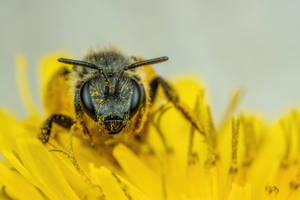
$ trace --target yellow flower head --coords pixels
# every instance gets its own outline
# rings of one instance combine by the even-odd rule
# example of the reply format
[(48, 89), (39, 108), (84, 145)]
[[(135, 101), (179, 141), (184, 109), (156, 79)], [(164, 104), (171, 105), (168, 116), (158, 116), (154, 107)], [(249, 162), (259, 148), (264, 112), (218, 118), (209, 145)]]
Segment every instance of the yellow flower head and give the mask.
[[(137, 154), (131, 149), (122, 144), (117, 145), (113, 150), (113, 160), (102, 156), (87, 141), (64, 129), (58, 129), (59, 134), (46, 145), (42, 144), (37, 136), (44, 118), (39, 112), (32, 100), (26, 78), (26, 61), (24, 57), (17, 57), (17, 78), (22, 99), (29, 116), (26, 120), (21, 120), (3, 110), (0, 113), (0, 152), (3, 157), (0, 161), (0, 199), (58, 199), (84, 199), (137, 200), (152, 199), (173, 200), (204, 199), (208, 200), (231, 199), (300, 199), (299, 185), (300, 181), (300, 113), (296, 109), (273, 124), (267, 123), (261, 118), (249, 113), (233, 116), (233, 112), (243, 92), (238, 91), (233, 97), (220, 124), (214, 122), (210, 112), (210, 108), (204, 96), (203, 84), (192, 78), (188, 77), (177, 79), (174, 84), (182, 100), (197, 113), (198, 119), (205, 135), (198, 134), (172, 105), (161, 103), (153, 113), (147, 141), (139, 147), (144, 150)], [(49, 77), (60, 66), (55, 60), (62, 54), (45, 56), (40, 67), (42, 95)]]

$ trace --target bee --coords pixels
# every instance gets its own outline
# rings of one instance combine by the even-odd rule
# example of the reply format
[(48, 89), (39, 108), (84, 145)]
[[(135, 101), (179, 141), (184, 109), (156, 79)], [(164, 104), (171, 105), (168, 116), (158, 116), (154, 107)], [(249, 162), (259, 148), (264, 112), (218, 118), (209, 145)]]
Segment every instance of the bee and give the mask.
[(167, 100), (172, 103), (177, 110), (188, 120), (195, 129), (201, 132), (200, 127), (194, 115), (187, 107), (182, 104), (176, 91), (169, 82), (156, 74), (151, 65), (161, 63), (168, 60), (167, 56), (150, 59), (144, 59), (140, 57), (132, 56), (127, 56), (112, 47), (108, 49), (88, 52), (82, 60), (76, 60), (65, 58), (59, 58), (58, 62), (62, 63), (61, 68), (56, 72), (48, 83), (44, 99), (44, 105), (49, 116), (45, 121), (42, 126), (39, 133), (39, 139), (44, 143), (48, 143), (52, 129), (54, 123), (66, 129), (71, 129), (74, 127), (80, 127), (84, 136), (94, 145), (104, 145), (110, 140), (128, 143), (134, 138), (145, 138), (149, 121), (149, 117), (157, 95), (158, 87), (161, 87)]

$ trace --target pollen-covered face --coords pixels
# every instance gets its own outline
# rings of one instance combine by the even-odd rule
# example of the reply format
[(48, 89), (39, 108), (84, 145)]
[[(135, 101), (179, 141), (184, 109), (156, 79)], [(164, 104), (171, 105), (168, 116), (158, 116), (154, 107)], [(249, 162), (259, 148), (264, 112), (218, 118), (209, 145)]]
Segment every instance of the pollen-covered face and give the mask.
[(84, 109), (87, 114), (95, 121), (104, 126), (104, 127), (108, 132), (110, 134), (115, 134), (120, 132), (127, 124), (128, 120), (130, 120), (138, 110), (142, 106), (145, 101), (145, 92), (143, 86), (141, 85), (135, 80), (124, 75), (119, 78), (112, 76), (109, 77), (109, 83), (106, 87), (107, 84), (101, 75), (95, 77), (90, 79), (84, 83), (81, 89), (81, 101)]

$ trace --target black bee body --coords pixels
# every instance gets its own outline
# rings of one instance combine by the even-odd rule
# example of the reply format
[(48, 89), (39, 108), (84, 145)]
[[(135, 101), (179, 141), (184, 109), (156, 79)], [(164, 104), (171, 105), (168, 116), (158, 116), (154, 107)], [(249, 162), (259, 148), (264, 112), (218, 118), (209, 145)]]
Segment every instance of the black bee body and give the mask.
[[(168, 82), (158, 76), (150, 65), (166, 61), (168, 57), (162, 57), (146, 60), (136, 57), (129, 57), (114, 49), (109, 49), (102, 51), (93, 51), (88, 53), (82, 61), (62, 58), (57, 59), (59, 62), (73, 65), (73, 68), (67, 73), (57, 73), (49, 84), (49, 92), (45, 99), (45, 104), (49, 111), (49, 116), (42, 127), (39, 137), (43, 143), (47, 143), (49, 139), (53, 122), (65, 128), (70, 129), (75, 125), (81, 127), (84, 134), (88, 136), (93, 144), (95, 143), (104, 144), (106, 140), (113, 138), (120, 138), (130, 136), (141, 135), (142, 130), (146, 130), (145, 125), (149, 120), (149, 115), (159, 84), (162, 87), (166, 97), (184, 116), (198, 131), (202, 132), (193, 113), (180, 103), (178, 95)], [(68, 97), (63, 93), (61, 88), (66, 88), (64, 91), (70, 90), (73, 91)], [(63, 112), (66, 107), (71, 107), (72, 103), (74, 109), (70, 112)], [(58, 82), (62, 82), (60, 86), (54, 87)]]

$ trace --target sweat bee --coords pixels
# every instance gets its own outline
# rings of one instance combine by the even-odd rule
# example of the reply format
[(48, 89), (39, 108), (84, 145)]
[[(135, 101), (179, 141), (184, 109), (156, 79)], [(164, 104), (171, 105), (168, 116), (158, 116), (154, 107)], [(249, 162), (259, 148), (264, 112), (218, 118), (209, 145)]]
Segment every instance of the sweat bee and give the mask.
[(39, 135), (39, 139), (46, 144), (49, 140), (53, 123), (69, 130), (75, 126), (80, 127), (84, 136), (89, 139), (91, 144), (104, 146), (108, 140), (116, 139), (120, 142), (129, 143), (134, 138), (144, 138), (147, 133), (147, 129), (149, 118), (159, 86), (163, 89), (166, 99), (173, 103), (174, 107), (188, 120), (195, 129), (202, 132), (193, 113), (188, 110), (180, 101), (176, 90), (163, 78), (157, 75), (151, 65), (161, 63), (167, 61), (168, 57), (160, 57), (152, 59), (145, 59), (133, 56), (127, 56), (112, 47), (104, 50), (88, 52), (82, 60), (76, 60), (65, 58), (59, 58), (58, 62), (62, 63), (61, 69), (57, 71), (47, 85), (47, 90), (44, 99), (44, 103), (48, 116), (41, 128)]

